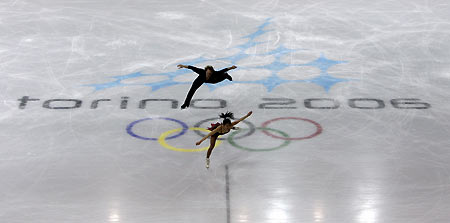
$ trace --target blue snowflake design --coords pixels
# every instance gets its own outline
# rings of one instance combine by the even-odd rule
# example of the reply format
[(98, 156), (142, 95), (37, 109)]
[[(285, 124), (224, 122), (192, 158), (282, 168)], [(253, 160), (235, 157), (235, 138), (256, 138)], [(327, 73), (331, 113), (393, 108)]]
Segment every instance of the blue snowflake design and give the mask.
[[(236, 64), (239, 69), (261, 69), (270, 71), (270, 76), (259, 80), (247, 81), (230, 81), (226, 80), (216, 84), (206, 84), (211, 91), (224, 86), (234, 84), (263, 84), (269, 93), (276, 87), (282, 84), (288, 83), (299, 82), (312, 83), (321, 86), (327, 93), (332, 86), (340, 82), (345, 82), (353, 80), (351, 79), (339, 78), (331, 76), (328, 71), (331, 67), (338, 64), (347, 63), (347, 61), (337, 61), (326, 58), (323, 53), (316, 59), (310, 62), (303, 64), (291, 64), (280, 61), (282, 57), (293, 52), (306, 49), (290, 49), (285, 47), (281, 44), (275, 49), (265, 53), (259, 54), (249, 54), (245, 52), (250, 48), (268, 42), (255, 41), (256, 38), (274, 30), (265, 28), (271, 23), (271, 18), (268, 18), (258, 27), (256, 31), (240, 38), (245, 39), (249, 39), (244, 43), (234, 47), (239, 51), (231, 56), (213, 59), (207, 59), (202, 56), (188, 61), (182, 62), (181, 64), (195, 65), (200, 63), (218, 61), (226, 61), (232, 64)], [(175, 81), (175, 77), (193, 72), (187, 69), (178, 69), (171, 72), (156, 73), (146, 74), (141, 72), (137, 72), (125, 75), (113, 76), (114, 81), (103, 83), (82, 85), (85, 86), (94, 87), (96, 92), (108, 88), (128, 86), (148, 86), (153, 91), (172, 86), (177, 85), (191, 84), (192, 82)], [(288, 67), (293, 67), (296, 66), (308, 66), (320, 69), (320, 74), (310, 79), (289, 80), (281, 78), (278, 74), (278, 72)], [(272, 63), (266, 65), (250, 67), (238, 65), (241, 60), (255, 55), (264, 56), (272, 55), (275, 59)], [(168, 78), (161, 81), (146, 83), (123, 83), (124, 80), (143, 77), (145, 76), (164, 76)]]

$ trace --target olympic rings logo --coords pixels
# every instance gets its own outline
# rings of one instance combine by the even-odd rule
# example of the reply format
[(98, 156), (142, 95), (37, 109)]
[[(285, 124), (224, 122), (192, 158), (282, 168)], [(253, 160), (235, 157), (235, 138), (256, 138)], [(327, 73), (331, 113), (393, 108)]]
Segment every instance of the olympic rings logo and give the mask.
[[(312, 120), (298, 117), (279, 117), (264, 122), (261, 127), (257, 127), (252, 123), (244, 119), (242, 123), (246, 124), (248, 128), (240, 128), (234, 132), (230, 132), (227, 137), (220, 136), (216, 142), (216, 146), (219, 146), (223, 140), (227, 140), (229, 144), (236, 148), (243, 150), (255, 152), (268, 151), (276, 150), (285, 147), (295, 140), (303, 140), (312, 138), (322, 133), (322, 126), (318, 123)], [(126, 130), (128, 134), (138, 139), (156, 141), (163, 147), (170, 150), (181, 152), (198, 152), (207, 150), (209, 146), (198, 148), (181, 148), (175, 147), (167, 143), (167, 141), (182, 136), (189, 130), (193, 131), (200, 136), (203, 137), (209, 133), (209, 130), (199, 127), (203, 124), (218, 119), (216, 118), (211, 118), (202, 120), (198, 122), (192, 127), (188, 127), (188, 125), (182, 121), (176, 119), (165, 117), (157, 117), (155, 118), (145, 118), (134, 121), (127, 125)], [(181, 128), (172, 129), (162, 133), (157, 137), (147, 137), (136, 134), (133, 129), (136, 125), (148, 121), (154, 120), (156, 119), (165, 120), (179, 124)], [(287, 133), (283, 131), (269, 127), (270, 124), (281, 120), (296, 120), (308, 123), (315, 127), (314, 133), (306, 136), (296, 137), (292, 137)], [(259, 130), (266, 135), (274, 138), (284, 140), (281, 144), (277, 146), (269, 148), (253, 148), (238, 144), (236, 140), (249, 136), (253, 134), (257, 130)], [(246, 133), (236, 136), (240, 133), (245, 132)]]

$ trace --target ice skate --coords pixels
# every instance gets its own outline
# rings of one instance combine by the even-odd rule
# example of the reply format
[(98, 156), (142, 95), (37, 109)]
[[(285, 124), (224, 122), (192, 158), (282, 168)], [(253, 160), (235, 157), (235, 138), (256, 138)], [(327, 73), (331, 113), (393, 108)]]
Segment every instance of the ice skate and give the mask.
[(189, 105), (183, 104), (181, 107), (181, 109), (185, 109), (185, 108), (189, 107)]

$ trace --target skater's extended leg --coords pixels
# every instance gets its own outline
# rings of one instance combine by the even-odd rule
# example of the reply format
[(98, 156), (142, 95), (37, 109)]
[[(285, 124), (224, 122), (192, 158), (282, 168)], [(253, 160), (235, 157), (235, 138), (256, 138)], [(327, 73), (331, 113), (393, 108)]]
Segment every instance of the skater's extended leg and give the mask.
[(218, 137), (219, 136), (215, 136), (213, 134), (210, 138), (210, 146), (207, 152), (207, 157), (206, 157), (208, 160), (211, 154), (213, 149), (214, 149), (216, 141)]
[(192, 84), (192, 85), (181, 108), (182, 109), (189, 107), (190, 102), (195, 92), (204, 82), (204, 78), (200, 76), (196, 78)]
[(209, 168), (210, 163), (210, 159), (209, 158), (215, 146), (215, 142), (216, 142), (218, 136), (216, 135), (212, 135), (210, 138), (210, 146), (207, 152), (206, 163), (206, 168)]

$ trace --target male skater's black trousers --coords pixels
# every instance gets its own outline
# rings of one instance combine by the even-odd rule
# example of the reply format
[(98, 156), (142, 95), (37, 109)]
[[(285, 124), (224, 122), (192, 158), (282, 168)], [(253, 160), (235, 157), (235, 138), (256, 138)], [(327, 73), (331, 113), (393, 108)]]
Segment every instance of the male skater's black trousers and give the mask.
[(195, 92), (205, 81), (206, 77), (203, 75), (199, 75), (193, 82), (189, 91), (183, 104), (184, 107), (188, 107), (193, 96)]

